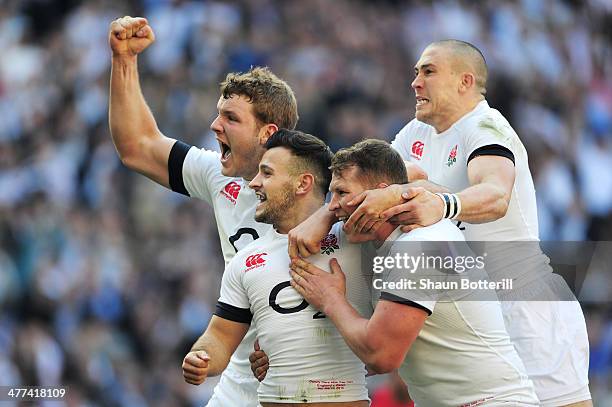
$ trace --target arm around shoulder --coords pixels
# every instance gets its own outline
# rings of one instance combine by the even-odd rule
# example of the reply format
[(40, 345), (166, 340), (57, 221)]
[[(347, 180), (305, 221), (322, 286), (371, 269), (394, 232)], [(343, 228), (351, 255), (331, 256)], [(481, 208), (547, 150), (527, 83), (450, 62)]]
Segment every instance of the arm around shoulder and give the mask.
[(487, 156), (474, 157), (468, 164), (468, 176), (471, 186), (457, 194), (461, 202), (461, 212), (457, 219), (472, 223), (482, 223), (494, 221), (505, 216), (509, 206), (515, 179), (515, 169), (514, 164), (510, 159), (500, 156)]

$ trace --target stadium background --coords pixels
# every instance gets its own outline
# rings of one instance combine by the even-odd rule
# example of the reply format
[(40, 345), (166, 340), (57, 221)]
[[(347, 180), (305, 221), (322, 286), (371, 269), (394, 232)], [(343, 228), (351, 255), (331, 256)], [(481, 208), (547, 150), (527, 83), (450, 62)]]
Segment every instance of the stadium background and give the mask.
[[(531, 0), (519, 1), (310, 1), (92, 1), (0, 0), (0, 319), (0, 385), (70, 385), (70, 406), (145, 406), (202, 405), (212, 386), (191, 387), (183, 383), (180, 368), (184, 353), (206, 325), (217, 296), (223, 266), (213, 216), (207, 205), (169, 192), (120, 166), (108, 133), (107, 112), (110, 53), (106, 40), (109, 21), (125, 14), (147, 16), (157, 35), (157, 42), (139, 59), (143, 91), (164, 134), (195, 144), (217, 148), (208, 126), (214, 117), (219, 83), (227, 71), (246, 70), (252, 65), (268, 65), (295, 89), (301, 118), (297, 127), (326, 139), (336, 149), (368, 136), (389, 139), (414, 115), (413, 66), (424, 46), (432, 40), (452, 37), (470, 41), (482, 49), (490, 65), (489, 103), (504, 113), (527, 146), (538, 195), (541, 238), (547, 240), (612, 240), (612, 4), (610, 0), (570, 1)], [(611, 279), (609, 274), (584, 289), (583, 297), (591, 347), (591, 389), (597, 406), (612, 406), (612, 368)]]

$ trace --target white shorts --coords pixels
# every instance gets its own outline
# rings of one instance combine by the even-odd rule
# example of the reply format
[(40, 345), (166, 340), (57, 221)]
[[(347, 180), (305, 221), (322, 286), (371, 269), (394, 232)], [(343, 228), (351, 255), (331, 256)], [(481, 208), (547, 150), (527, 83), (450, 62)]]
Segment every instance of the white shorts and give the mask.
[[(506, 327), (513, 343), (526, 368), (529, 378), (533, 381), (536, 393), (543, 406), (554, 407), (591, 399), (588, 383), (589, 347), (585, 319), (578, 301), (502, 301), (502, 308)], [(553, 276), (551, 287), (565, 285), (560, 276)], [(545, 293), (540, 292), (530, 298), (547, 298)]]
[(213, 395), (205, 407), (259, 407), (257, 390), (259, 383), (254, 377), (247, 377), (236, 375), (230, 361), (230, 365), (225, 369), (213, 391)]

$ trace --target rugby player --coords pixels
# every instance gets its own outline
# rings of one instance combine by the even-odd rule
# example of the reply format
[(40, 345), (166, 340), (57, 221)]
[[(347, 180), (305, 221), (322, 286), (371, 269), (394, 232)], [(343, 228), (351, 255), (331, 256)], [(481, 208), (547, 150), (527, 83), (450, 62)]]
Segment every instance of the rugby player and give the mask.
[[(502, 304), (507, 330), (533, 382), (542, 404), (548, 407), (586, 407), (592, 405), (588, 382), (589, 351), (585, 320), (578, 301), (543, 301), (548, 298), (561, 298), (568, 288), (560, 276), (551, 274), (547, 258), (539, 251), (536, 197), (525, 148), (506, 119), (486, 102), (487, 67), (482, 53), (470, 43), (454, 40), (433, 42), (425, 49), (415, 67), (415, 78), (412, 84), (417, 100), (415, 118), (399, 132), (392, 144), (404, 159), (420, 166), (428, 175), (428, 180), (365, 192), (347, 204), (356, 205), (362, 203), (345, 224), (345, 229), (359, 232), (376, 230), (389, 217), (406, 231), (438, 222), (442, 218), (455, 219), (469, 242), (487, 242), (481, 250), (489, 252), (489, 275), (515, 279), (513, 297), (519, 301), (505, 299)], [(307, 222), (289, 233), (294, 253), (308, 255), (316, 248), (318, 235), (322, 234), (323, 223), (320, 219), (315, 222)], [(523, 245), (520, 254), (509, 242), (531, 242)]]
[[(256, 326), (261, 347), (268, 351), (269, 371), (259, 387), (259, 401), (264, 406), (306, 406), (367, 407), (369, 403), (365, 381), (365, 366), (346, 344), (329, 319), (306, 302), (290, 285), (287, 232), (309, 216), (323, 205), (331, 176), (329, 168), (332, 153), (322, 141), (313, 136), (296, 131), (281, 129), (270, 137), (265, 146), (267, 150), (259, 165), (259, 173), (250, 183), (260, 201), (256, 208), (255, 220), (274, 226), (268, 233), (239, 252), (228, 265), (224, 274), (220, 296), (215, 313), (205, 332), (194, 345), (190, 353), (203, 361), (199, 366), (183, 366), (184, 376), (189, 383), (200, 385), (208, 376), (218, 374), (225, 368), (230, 356), (252, 323)], [(361, 261), (359, 245), (349, 244), (340, 233), (340, 227), (335, 227), (324, 243), (321, 253), (310, 258), (313, 263), (327, 269), (331, 257), (345, 268), (359, 270)], [(347, 281), (348, 299), (362, 314), (371, 315), (369, 281), (359, 273), (354, 273)]]
[[(373, 314), (369, 320), (362, 317), (345, 299), (345, 276), (340, 265), (332, 261), (330, 273), (324, 272), (316, 265), (296, 257), (292, 259), (292, 285), (312, 305), (323, 312), (331, 319), (354, 352), (375, 372), (384, 373), (399, 368), (400, 375), (408, 384), (411, 396), (417, 406), (451, 407), (484, 405), (491, 406), (537, 406), (539, 403), (525, 369), (506, 332), (499, 301), (477, 301), (478, 293), (469, 293), (465, 296), (456, 298), (447, 292), (438, 297), (420, 296), (418, 290), (382, 289)], [(408, 182), (401, 158), (388, 143), (378, 140), (366, 140), (336, 153), (332, 161), (333, 176), (330, 187), (332, 198), (329, 208), (340, 219), (346, 219), (353, 209), (342, 204), (355, 195), (364, 191)], [(379, 247), (377, 254), (390, 257), (411, 251), (399, 242), (464, 241), (463, 235), (450, 221), (444, 219), (432, 225), (404, 233), (397, 226), (386, 223), (377, 229), (374, 239)], [(388, 281), (399, 281), (407, 271), (395, 268), (387, 277)], [(359, 271), (344, 268), (347, 278)]]
[[(271, 229), (270, 225), (256, 222), (254, 216), (257, 199), (253, 190), (245, 186), (257, 174), (259, 162), (264, 152), (263, 144), (279, 127), (294, 129), (298, 119), (296, 99), (289, 85), (265, 68), (254, 68), (245, 74), (229, 73), (221, 85), (221, 95), (217, 103), (218, 115), (211, 125), (220, 147), (221, 154), (191, 146), (163, 135), (145, 101), (140, 87), (137, 66), (137, 56), (154, 42), (156, 35), (146, 19), (126, 16), (110, 23), (109, 42), (112, 53), (109, 117), (111, 135), (120, 158), (124, 165), (181, 194), (204, 200), (213, 207), (225, 263), (229, 262), (239, 249), (262, 236)], [(242, 406), (257, 407), (257, 382), (249, 369), (248, 354), (253, 348), (255, 333), (249, 332), (237, 350), (215, 389), (208, 407)], [(186, 359), (186, 363), (200, 363)]]

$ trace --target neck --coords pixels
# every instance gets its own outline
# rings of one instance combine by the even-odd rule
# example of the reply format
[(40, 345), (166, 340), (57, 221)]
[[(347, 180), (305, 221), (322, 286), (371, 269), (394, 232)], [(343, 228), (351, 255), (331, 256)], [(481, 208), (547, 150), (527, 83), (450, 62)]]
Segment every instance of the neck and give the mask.
[(484, 100), (484, 96), (480, 95), (479, 96), (471, 99), (466, 100), (462, 100), (460, 104), (458, 109), (451, 115), (448, 118), (444, 123), (438, 124), (434, 126), (437, 134), (441, 133), (447, 130), (464, 116), (476, 108), (477, 105), (483, 100)]
[(386, 222), (381, 226), (379, 227), (375, 233), (375, 241), (374, 243), (377, 248), (381, 246), (392, 233), (400, 226), (391, 224), (390, 222)]
[(289, 231), (297, 226), (307, 219), (319, 209), (323, 206), (324, 202), (323, 199), (311, 199), (305, 198), (302, 203), (298, 201), (293, 207), (288, 210), (285, 217), (273, 226), (278, 233), (283, 234), (288, 234)]

